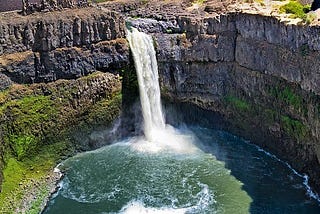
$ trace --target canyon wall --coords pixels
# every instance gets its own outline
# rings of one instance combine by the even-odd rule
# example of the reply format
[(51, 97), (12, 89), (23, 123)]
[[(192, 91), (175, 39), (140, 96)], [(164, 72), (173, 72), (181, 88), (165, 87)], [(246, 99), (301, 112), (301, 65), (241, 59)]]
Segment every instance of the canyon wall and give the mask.
[[(40, 14), (23, 17), (13, 14), (10, 16), (4, 16), (0, 23), (0, 72), (6, 75), (13, 81), (19, 83), (29, 83), (50, 82), (59, 79), (72, 79), (87, 75), (97, 70), (119, 69), (129, 61), (128, 49), (125, 40), (118, 40), (125, 36), (125, 26), (124, 19), (119, 15), (113, 12), (95, 9), (96, 8), (87, 8), (85, 9), (65, 10), (61, 12), (48, 13), (44, 17)], [(13, 22), (11, 17), (16, 15)]]
[[(306, 26), (286, 25), (275, 18), (249, 14), (230, 13), (219, 17), (198, 19), (183, 17), (179, 17), (174, 24), (179, 30), (166, 29), (154, 33), (157, 47), (161, 85), (163, 94), (176, 101), (193, 103), (202, 108), (219, 113), (228, 124), (223, 128), (246, 138), (272, 152), (291, 164), (299, 171), (309, 175), (311, 185), (319, 192), (320, 182), (319, 178), (320, 172), (320, 88), (319, 56), (320, 41), (318, 36), (320, 32), (319, 26)], [(148, 32), (152, 28), (133, 20), (133, 25)], [(159, 23), (160, 29), (165, 25)]]
[[(20, 201), (26, 196), (29, 206), (33, 201), (28, 199), (30, 192), (36, 192), (48, 187), (29, 185), (35, 183), (40, 176), (34, 175), (35, 171), (30, 170), (29, 164), (37, 166), (37, 173), (46, 176), (58, 162), (77, 151), (97, 148), (102, 143), (89, 139), (91, 129), (101, 126), (107, 127), (119, 116), (122, 104), (121, 95), (122, 85), (119, 74), (123, 73), (129, 64), (129, 49), (125, 37), (125, 25), (124, 18), (117, 13), (94, 8), (87, 8), (43, 13), (39, 13), (27, 16), (20, 16), (14, 12), (0, 14), (0, 161), (0, 212), (8, 213), (15, 212), (24, 204)], [(16, 172), (11, 162), (17, 162), (24, 174), (18, 174), (12, 179), (4, 177)], [(30, 187), (34, 189), (20, 188), (21, 185), (25, 187)], [(24, 197), (16, 197), (16, 193)]]
[(35, 14), (27, 20), (19, 18), (13, 23), (1, 18), (0, 28), (0, 90), (7, 89), (12, 83), (30, 83), (51, 82), (60, 79), (75, 79), (89, 74), (96, 70), (114, 72), (130, 64), (128, 44), (125, 40), (125, 17), (136, 13), (143, 18), (129, 19), (128, 24), (153, 34), (159, 63), (160, 81), (163, 95), (176, 101), (192, 103), (204, 109), (215, 112), (224, 118), (226, 124), (224, 128), (246, 138), (279, 156), (294, 166), (300, 172), (310, 175), (310, 184), (320, 193), (320, 100), (320, 74), (319, 70), (320, 30), (318, 26), (306, 26), (288, 25), (272, 17), (258, 15), (230, 12), (217, 16), (205, 17), (171, 12), (168, 16), (139, 11), (137, 5), (120, 5), (123, 16), (105, 9), (90, 8), (85, 13), (81, 10), (66, 11), (47, 14), (44, 19)]

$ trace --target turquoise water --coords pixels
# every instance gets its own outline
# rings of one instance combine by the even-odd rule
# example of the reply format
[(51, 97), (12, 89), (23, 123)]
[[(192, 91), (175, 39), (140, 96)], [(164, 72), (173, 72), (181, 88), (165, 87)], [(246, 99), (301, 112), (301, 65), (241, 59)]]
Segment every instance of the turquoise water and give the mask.
[(96, 213), (320, 213), (319, 202), (309, 197), (304, 182), (304, 178), (298, 175), (284, 163), (266, 153), (257, 147), (248, 143), (243, 140), (228, 133), (196, 126), (175, 130), (175, 135), (185, 141), (177, 140), (181, 147), (171, 147), (170, 145), (178, 142), (170, 142), (171, 137), (162, 145), (156, 146), (139, 138), (130, 138), (95, 151), (80, 154), (65, 161), (60, 167), (65, 172), (65, 176), (61, 182), (59, 191), (52, 197), (44, 213), (49, 214), (56, 213), (85, 214)]

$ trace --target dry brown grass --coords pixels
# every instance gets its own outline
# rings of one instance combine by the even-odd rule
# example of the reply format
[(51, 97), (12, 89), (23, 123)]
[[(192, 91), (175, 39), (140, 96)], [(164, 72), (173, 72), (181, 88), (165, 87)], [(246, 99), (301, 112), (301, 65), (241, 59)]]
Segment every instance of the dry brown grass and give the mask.
[(7, 66), (15, 62), (20, 62), (26, 60), (29, 56), (33, 55), (33, 52), (31, 51), (24, 51), (26, 52), (21, 52), (9, 54), (4, 55), (0, 56), (0, 66)]

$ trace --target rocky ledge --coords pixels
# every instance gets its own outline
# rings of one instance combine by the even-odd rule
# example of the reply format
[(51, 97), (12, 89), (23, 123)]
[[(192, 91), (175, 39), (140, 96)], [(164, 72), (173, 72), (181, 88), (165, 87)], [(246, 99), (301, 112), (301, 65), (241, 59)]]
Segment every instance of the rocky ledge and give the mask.
[[(50, 82), (59, 79), (72, 79), (87, 75), (97, 70), (117, 70), (129, 62), (129, 54), (126, 41), (118, 39), (125, 37), (125, 23), (122, 17), (114, 12), (106, 11), (102, 9), (91, 8), (79, 9), (51, 12), (44, 14), (33, 14), (26, 17), (15, 14), (0, 14), (0, 72), (16, 83), (29, 83)], [(0, 84), (0, 89), (4, 89), (8, 84), (8, 80)]]

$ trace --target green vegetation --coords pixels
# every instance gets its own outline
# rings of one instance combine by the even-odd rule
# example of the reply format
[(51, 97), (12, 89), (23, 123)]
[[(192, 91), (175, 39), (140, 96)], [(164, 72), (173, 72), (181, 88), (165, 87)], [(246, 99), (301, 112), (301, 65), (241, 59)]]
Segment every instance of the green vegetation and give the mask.
[(172, 32), (172, 29), (167, 29), (166, 32), (168, 34), (172, 34), (173, 30)]
[(256, 0), (254, 1), (258, 3), (262, 6), (265, 6), (265, 1), (263, 0)]
[(285, 89), (281, 91), (280, 90), (279, 97), (279, 98), (283, 100), (289, 104), (295, 107), (299, 107), (301, 106), (303, 101), (301, 97), (295, 94), (289, 87), (285, 87)]
[[(30, 209), (25, 213), (38, 213), (42, 205), (43, 201), (47, 196), (50, 190), (47, 184), (47, 180), (51, 175), (53, 168), (58, 162), (75, 153), (79, 146), (75, 146), (75, 140), (70, 137), (74, 130), (78, 130), (89, 132), (96, 126), (109, 124), (119, 115), (121, 104), (121, 97), (120, 88), (112, 88), (116, 91), (106, 90), (103, 92), (87, 89), (91, 84), (91, 80), (95, 82), (104, 79), (103, 73), (98, 72), (76, 80), (63, 80), (47, 84), (35, 84), (30, 86), (24, 85), (13, 85), (10, 89), (0, 92), (0, 140), (6, 143), (0, 146), (0, 154), (3, 156), (5, 164), (3, 171), (3, 176), (2, 191), (0, 194), (0, 213), (17, 213), (21, 207), (22, 202), (28, 203), (27, 206)], [(90, 90), (90, 95), (79, 95), (79, 91), (86, 90)], [(31, 198), (24, 198), (32, 192), (37, 197)], [(0, 158), (0, 172), (2, 166)]]
[(287, 116), (281, 116), (281, 120), (282, 126), (287, 134), (292, 137), (296, 138), (298, 140), (303, 140), (307, 135), (307, 127), (302, 123), (298, 120), (293, 119)]
[(29, 153), (35, 151), (42, 139), (41, 139), (48, 129), (49, 126), (53, 126), (53, 124), (58, 113), (58, 109), (56, 107), (54, 102), (47, 96), (28, 96), (18, 100), (12, 100), (6, 103), (2, 106), (2, 110), (3, 114), (10, 116), (11, 124), (7, 124), (5, 132), (8, 133), (4, 139), (5, 143), (11, 148), (12, 148), (19, 161)]
[(26, 158), (22, 161), (18, 161), (14, 156), (7, 154), (6, 166), (3, 172), (4, 178), (2, 192), (0, 195), (0, 213), (15, 213), (16, 208), (21, 208), (21, 204), (26, 194), (35, 193), (36, 197), (34, 201), (30, 199), (29, 203), (30, 213), (39, 213), (39, 210), (43, 201), (48, 195), (50, 188), (47, 184), (46, 180), (51, 174), (53, 168), (57, 162), (61, 160), (63, 156), (69, 155), (75, 153), (74, 147), (72, 147), (70, 142), (66, 141), (61, 141), (50, 145), (46, 145), (39, 149), (39, 153), (37, 155)]
[(275, 121), (278, 121), (279, 116), (278, 112), (272, 109), (263, 109), (262, 113), (263, 112), (262, 114), (261, 114), (265, 120), (265, 123), (268, 125), (270, 125), (274, 124)]
[(305, 19), (303, 20), (307, 23), (305, 24), (311, 24), (317, 17), (317, 15), (313, 13), (308, 13)]
[(207, 1), (205, 0), (194, 0), (192, 3), (193, 6), (197, 5), (201, 6), (202, 5)]
[(129, 66), (128, 66), (120, 72), (123, 78), (122, 81), (122, 87), (123, 101), (123, 105), (125, 106), (129, 106), (133, 104), (136, 100), (139, 95), (139, 88), (138, 84), (137, 75), (135, 69), (133, 65)]
[(304, 110), (303, 103), (303, 98), (294, 92), (290, 87), (286, 86), (285, 88), (276, 87), (271, 89), (270, 92), (270, 94), (281, 101), (285, 102), (285, 103), (290, 105), (294, 107), (294, 109), (299, 110)]
[(161, 89), (161, 95), (164, 96), (168, 96), (170, 91), (168, 87), (166, 86), (162, 86)]
[(250, 104), (246, 102), (246, 101), (232, 95), (229, 95), (225, 97), (225, 101), (230, 104), (235, 108), (242, 111), (246, 111), (250, 109)]
[(121, 93), (117, 93), (113, 95), (112, 99), (104, 99), (98, 102), (94, 105), (95, 110), (89, 112), (86, 118), (86, 120), (82, 120), (79, 126), (83, 128), (84, 130), (86, 127), (90, 127), (93, 123), (95, 127), (97, 125), (102, 125), (106, 123), (106, 121), (112, 121), (116, 118), (114, 117), (119, 114), (119, 106), (121, 106), (122, 102), (122, 95)]
[(27, 213), (28, 214), (39, 214), (41, 211), (41, 209), (43, 202), (50, 193), (50, 190), (44, 186), (42, 186), (36, 195), (37, 195), (37, 197), (32, 203), (30, 208)]
[[(307, 126), (303, 124), (300, 120), (291, 118), (291, 117), (285, 114), (281, 108), (277, 109), (277, 107), (270, 108), (270, 106), (267, 106), (256, 103), (254, 104), (247, 100), (242, 99), (237, 97), (233, 95), (227, 95), (224, 100), (227, 105), (231, 106), (232, 118), (233, 123), (245, 130), (250, 130), (254, 125), (258, 121), (263, 121), (263, 124), (258, 124), (263, 126), (259, 128), (267, 128), (274, 125), (279, 124), (281, 129), (286, 133), (288, 137), (300, 141), (306, 139), (308, 136), (309, 130)], [(276, 88), (272, 91), (273, 95), (287, 104), (301, 108), (303, 105), (303, 101), (301, 97), (294, 93), (294, 91), (288, 87), (286, 87), (282, 90)]]
[(290, 2), (280, 7), (280, 12), (290, 14), (292, 14), (291, 18), (299, 18), (305, 21), (306, 21), (308, 16), (307, 16), (306, 12), (307, 14), (310, 10), (311, 6), (309, 5), (302, 5), (300, 2), (292, 0)]

